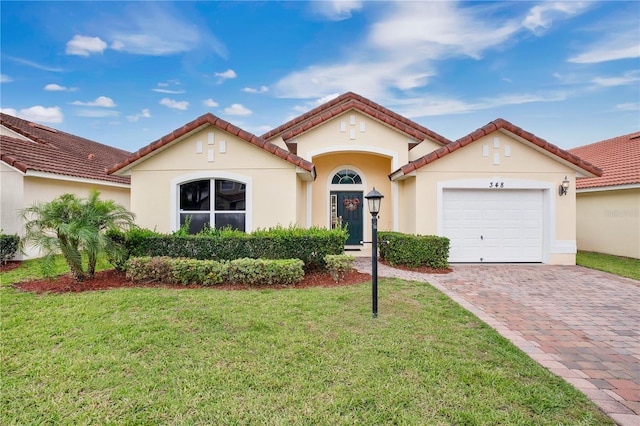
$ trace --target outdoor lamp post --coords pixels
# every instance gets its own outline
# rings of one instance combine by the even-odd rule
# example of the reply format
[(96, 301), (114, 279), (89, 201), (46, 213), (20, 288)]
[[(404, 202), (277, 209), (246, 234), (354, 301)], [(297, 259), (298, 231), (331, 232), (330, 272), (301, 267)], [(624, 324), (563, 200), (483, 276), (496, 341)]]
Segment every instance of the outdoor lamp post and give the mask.
[(372, 191), (368, 193), (365, 197), (367, 199), (369, 210), (372, 216), (372, 310), (373, 318), (377, 318), (378, 310), (377, 278), (378, 255), (377, 250), (377, 217), (380, 210), (381, 200), (384, 196), (373, 187)]

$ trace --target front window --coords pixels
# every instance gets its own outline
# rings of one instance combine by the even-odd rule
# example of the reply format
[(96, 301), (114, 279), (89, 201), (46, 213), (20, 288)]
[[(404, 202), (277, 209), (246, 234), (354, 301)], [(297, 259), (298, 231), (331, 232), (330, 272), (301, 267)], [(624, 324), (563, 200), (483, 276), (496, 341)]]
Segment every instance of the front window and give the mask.
[(244, 183), (229, 180), (217, 179), (208, 179), (188, 182), (180, 185), (180, 203), (179, 210), (181, 227), (189, 220), (189, 233), (195, 234), (208, 227), (217, 229), (228, 227), (239, 230), (245, 231), (246, 205), (246, 187)]

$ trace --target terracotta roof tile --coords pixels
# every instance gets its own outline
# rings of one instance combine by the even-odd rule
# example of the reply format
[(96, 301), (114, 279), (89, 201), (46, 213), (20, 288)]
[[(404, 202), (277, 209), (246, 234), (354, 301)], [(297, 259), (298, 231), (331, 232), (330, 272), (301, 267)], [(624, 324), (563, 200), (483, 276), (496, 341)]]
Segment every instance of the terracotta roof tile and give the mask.
[(389, 175), (390, 178), (400, 175), (405, 175), (474, 142), (479, 139), (496, 131), (502, 129), (510, 132), (526, 140), (532, 144), (582, 169), (588, 173), (598, 176), (602, 176), (602, 170), (596, 166), (569, 152), (562, 149), (503, 119), (499, 118), (465, 136), (403, 166)]
[(576, 155), (600, 167), (604, 171), (601, 177), (579, 179), (576, 184), (577, 189), (592, 188), (626, 185), (640, 184), (640, 132), (636, 132), (568, 150), (571, 154)]
[(348, 92), (323, 104), (262, 135), (263, 139), (268, 140), (278, 136), (282, 137), (285, 142), (316, 126), (325, 122), (349, 110), (354, 109), (372, 117), (420, 141), (429, 138), (434, 140), (443, 145), (449, 143), (448, 139), (372, 101), (352, 92)]
[(34, 171), (85, 179), (90, 179), (122, 184), (130, 184), (129, 177), (107, 175), (106, 170), (114, 164), (126, 158), (131, 154), (127, 151), (122, 150), (45, 126), (5, 114), (0, 114), (0, 124), (18, 134), (27, 137), (30, 141), (20, 139), (7, 136), (2, 136), (0, 140), (0, 160), (23, 172)]
[(289, 162), (311, 173), (315, 177), (315, 168), (314, 164), (299, 157), (263, 139), (243, 130), (236, 126), (209, 113), (203, 115), (144, 147), (113, 166), (107, 171), (110, 175), (130, 166), (158, 150), (174, 142), (205, 125), (211, 125), (219, 129), (227, 132), (255, 146), (273, 154), (284, 160)]

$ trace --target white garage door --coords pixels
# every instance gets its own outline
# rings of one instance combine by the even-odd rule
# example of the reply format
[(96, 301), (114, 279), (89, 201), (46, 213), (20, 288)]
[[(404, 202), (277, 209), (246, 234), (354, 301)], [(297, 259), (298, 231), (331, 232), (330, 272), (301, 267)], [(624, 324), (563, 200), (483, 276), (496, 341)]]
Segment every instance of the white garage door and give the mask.
[(443, 193), (443, 234), (450, 239), (450, 262), (542, 262), (543, 226), (543, 190), (511, 190), (445, 189)]

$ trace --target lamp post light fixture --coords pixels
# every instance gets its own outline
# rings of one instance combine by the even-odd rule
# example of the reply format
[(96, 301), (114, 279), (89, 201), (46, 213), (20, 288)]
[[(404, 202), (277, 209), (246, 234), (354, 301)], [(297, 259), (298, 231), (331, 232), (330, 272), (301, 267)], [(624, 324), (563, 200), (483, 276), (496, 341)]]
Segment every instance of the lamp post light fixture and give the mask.
[(561, 196), (566, 195), (570, 184), (570, 182), (567, 177), (566, 175), (560, 186), (559, 187), (559, 196)]
[(381, 201), (384, 196), (373, 187), (372, 191), (368, 193), (365, 197), (367, 199), (369, 210), (372, 216), (372, 310), (373, 318), (377, 318), (378, 314), (378, 299), (377, 284), (378, 279), (377, 272), (378, 261), (377, 244), (377, 224), (378, 214), (380, 210)]

